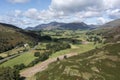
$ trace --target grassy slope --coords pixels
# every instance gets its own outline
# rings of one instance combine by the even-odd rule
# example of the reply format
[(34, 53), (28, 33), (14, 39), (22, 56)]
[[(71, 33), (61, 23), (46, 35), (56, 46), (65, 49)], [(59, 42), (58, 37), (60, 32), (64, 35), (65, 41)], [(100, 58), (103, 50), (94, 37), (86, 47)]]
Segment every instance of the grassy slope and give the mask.
[(51, 55), (50, 58), (56, 57), (64, 54), (71, 53), (82, 53), (90, 50), (95, 48), (96, 47), (92, 44), (94, 43), (90, 43), (88, 44), (75, 45), (71, 45), (72, 48), (70, 49), (62, 50)]
[(80, 55), (69, 58), (69, 59), (58, 62), (52, 63), (51, 66), (50, 64), (48, 69), (42, 72), (37, 74), (37, 78), (36, 80), (42, 79), (47, 80), (119, 80), (120, 78), (119, 73), (120, 75), (120, 51), (119, 46), (120, 48), (120, 43), (116, 43), (118, 44), (110, 44), (102, 48), (89, 51), (83, 54), (80, 54)]
[(17, 46), (21, 45), (25, 43), (31, 43), (29, 44), (35, 43), (38, 39), (39, 38), (37, 34), (34, 33), (29, 31), (25, 31), (12, 25), (6, 24), (4, 24), (0, 23), (0, 53), (3, 52), (10, 50)]

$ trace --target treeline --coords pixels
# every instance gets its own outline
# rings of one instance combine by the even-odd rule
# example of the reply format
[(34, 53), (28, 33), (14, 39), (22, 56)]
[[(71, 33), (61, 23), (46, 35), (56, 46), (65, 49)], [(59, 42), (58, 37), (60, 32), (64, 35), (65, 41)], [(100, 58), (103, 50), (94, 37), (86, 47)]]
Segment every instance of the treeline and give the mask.
[(65, 50), (63, 49), (71, 48), (71, 47), (68, 43), (62, 42), (58, 42), (60, 43), (50, 43), (46, 45), (46, 49), (50, 51), (57, 52), (55, 51)]
[(53, 41), (58, 43), (61, 42), (65, 42), (74, 44), (78, 44), (82, 42), (82, 40), (75, 39), (69, 38), (57, 38), (53, 39)]

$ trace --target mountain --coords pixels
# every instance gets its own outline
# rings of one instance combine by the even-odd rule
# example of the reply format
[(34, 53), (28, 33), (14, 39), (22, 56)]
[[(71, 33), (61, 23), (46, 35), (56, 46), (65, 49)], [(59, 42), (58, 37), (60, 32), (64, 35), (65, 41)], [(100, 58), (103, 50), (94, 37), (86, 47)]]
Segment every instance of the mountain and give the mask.
[(120, 42), (120, 24), (119, 26), (111, 28), (108, 29), (106, 33), (105, 31), (104, 34), (103, 34), (106, 39), (106, 42), (113, 42), (111, 43), (116, 42)]
[(1, 23), (0, 24), (0, 52), (3, 52), (11, 49), (15, 47), (26, 43), (31, 44), (31, 45), (36, 43), (39, 39), (39, 36), (38, 35), (34, 33), (29, 31), (25, 31), (15, 26), (9, 24)]
[(33, 28), (34, 27), (29, 27), (25, 29), (28, 30), (46, 30), (59, 29), (69, 29), (73, 30), (80, 29), (89, 29), (90, 27), (86, 24), (82, 22), (78, 23), (73, 22), (75, 23), (62, 23), (56, 22), (52, 22), (47, 24), (43, 24), (37, 25), (37, 26)]
[(100, 27), (102, 25), (97, 25), (91, 24), (88, 26), (92, 29), (95, 29)]
[(74, 30), (81, 29), (85, 30), (83, 29), (89, 29), (90, 27), (86, 24), (82, 22), (81, 23), (77, 23), (73, 22), (75, 23), (69, 23), (59, 26), (64, 29), (69, 29)]
[(94, 34), (94, 33), (97, 34), (102, 34), (102, 36), (107, 40), (104, 42), (109, 43), (119, 42), (120, 40), (120, 19), (116, 19), (118, 20), (111, 21), (107, 23), (102, 25), (94, 30), (90, 31), (90, 32)]
[(120, 19), (116, 19), (116, 20), (111, 21), (101, 26), (102, 30), (101, 30), (103, 35), (106, 39), (106, 42), (119, 42), (120, 40)]
[(28, 27), (24, 30), (33, 30), (35, 28), (31, 27)]
[(102, 28), (112, 27), (116, 27), (120, 26), (120, 19), (116, 19), (116, 20), (111, 21), (105, 24), (100, 26)]

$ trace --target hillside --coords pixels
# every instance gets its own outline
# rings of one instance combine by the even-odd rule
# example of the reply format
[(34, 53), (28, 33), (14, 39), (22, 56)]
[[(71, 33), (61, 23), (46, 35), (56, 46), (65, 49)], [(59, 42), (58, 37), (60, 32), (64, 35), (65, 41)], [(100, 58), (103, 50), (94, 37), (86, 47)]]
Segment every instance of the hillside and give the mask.
[(104, 24), (97, 28), (88, 32), (90, 34), (98, 34), (98, 37), (100, 35), (106, 40), (105, 43), (110, 43), (119, 42), (120, 40), (120, 19), (116, 19), (118, 20), (114, 20)]
[(110, 30), (106, 33), (104, 33), (104, 37), (106, 38), (106, 42), (119, 42), (120, 40), (120, 26), (116, 27), (109, 29)]
[(91, 28), (89, 27), (90, 26), (82, 22), (78, 23), (77, 22), (75, 23), (76, 22), (72, 23), (62, 23), (56, 22), (52, 22), (47, 24), (42, 24), (38, 25), (35, 27), (29, 27), (25, 29), (28, 30), (48, 30), (61, 29), (68, 29), (73, 30), (82, 29), (83, 30)]
[(27, 32), (15, 26), (8, 24), (0, 23), (0, 52), (8, 51), (9, 50), (15, 47), (16, 46), (17, 46), (21, 45), (25, 43), (34, 44), (36, 40), (37, 41), (38, 41), (38, 37), (35, 33), (29, 32)]
[(55, 62), (49, 65), (48, 69), (47, 69), (44, 71), (36, 74), (36, 80), (42, 79), (47, 80), (119, 80), (120, 78), (119, 73), (120, 75), (120, 51), (119, 46), (120, 48), (120, 43), (116, 43), (118, 44), (109, 44), (105, 46), (104, 47), (99, 49), (95, 49), (79, 55), (66, 59), (63, 59), (65, 60)]
[(105, 24), (100, 26), (101, 28), (105, 28), (116, 27), (120, 26), (120, 19), (116, 19), (116, 20), (111, 21), (107, 23), (105, 23)]

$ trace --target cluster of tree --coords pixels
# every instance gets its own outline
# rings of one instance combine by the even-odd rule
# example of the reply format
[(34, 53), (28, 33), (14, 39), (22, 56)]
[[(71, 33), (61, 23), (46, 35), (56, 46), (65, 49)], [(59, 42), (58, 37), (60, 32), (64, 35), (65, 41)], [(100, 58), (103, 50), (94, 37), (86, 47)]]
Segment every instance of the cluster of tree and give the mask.
[(58, 43), (50, 43), (46, 45), (46, 49), (52, 52), (54, 52), (62, 50), (69, 48), (71, 48), (71, 47), (68, 43), (60, 42)]
[(17, 70), (21, 70), (27, 67), (22, 63), (21, 64), (15, 65), (14, 66), (15, 69)]
[(67, 43), (51, 43), (46, 45), (47, 48), (45, 48), (49, 51), (43, 53), (37, 52), (34, 53), (34, 56), (37, 57), (36, 59), (31, 62), (28, 66), (29, 67), (33, 66), (41, 61), (43, 61), (49, 58), (50, 55), (55, 52), (69, 48), (71, 48), (71, 46)]
[(45, 36), (41, 36), (40, 39), (42, 41), (52, 41), (52, 38), (50, 36), (46, 35)]
[(11, 67), (0, 67), (0, 80), (20, 80), (20, 77), (19, 70), (10, 68)]
[(86, 35), (94, 35), (94, 33), (92, 32), (87, 32)]
[(76, 44), (83, 42), (80, 40), (69, 38), (59, 38), (57, 39), (58, 38), (54, 39), (54, 42), (60, 43), (61, 42), (66, 42), (74, 44)]
[(41, 61), (43, 61), (49, 58), (50, 53), (49, 52), (40, 54), (40, 52), (35, 52), (34, 55), (35, 57), (39, 57), (34, 60), (29, 64), (28, 63), (28, 67), (29, 67), (33, 66)]
[(98, 41), (98, 43), (102, 43), (102, 39), (100, 37), (94, 36), (90, 36), (86, 39), (88, 40), (86, 41), (93, 42), (96, 44)]

